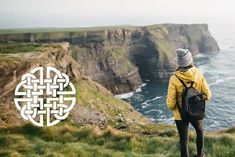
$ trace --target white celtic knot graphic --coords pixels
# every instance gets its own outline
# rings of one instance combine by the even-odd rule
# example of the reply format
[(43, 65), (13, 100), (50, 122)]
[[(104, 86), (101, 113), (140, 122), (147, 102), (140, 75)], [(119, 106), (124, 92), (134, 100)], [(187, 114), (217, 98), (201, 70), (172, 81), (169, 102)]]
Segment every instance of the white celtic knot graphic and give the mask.
[(46, 120), (46, 126), (52, 126), (67, 118), (70, 112), (74, 106), (76, 102), (76, 91), (74, 85), (70, 81), (68, 76), (55, 68), (51, 67), (47, 67), (45, 73), (43, 67), (38, 67), (31, 70), (30, 73), (27, 73), (22, 76), (21, 81), (16, 87), (15, 92), (15, 96), (14, 101), (17, 108), (20, 112), (22, 117), (26, 120), (30, 120), (34, 124), (38, 126), (43, 126)]

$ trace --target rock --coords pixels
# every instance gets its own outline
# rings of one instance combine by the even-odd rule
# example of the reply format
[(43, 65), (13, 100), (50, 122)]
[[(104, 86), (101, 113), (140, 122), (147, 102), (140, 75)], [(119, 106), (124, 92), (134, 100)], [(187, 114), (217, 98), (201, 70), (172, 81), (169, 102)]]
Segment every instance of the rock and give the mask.
[(121, 124), (115, 127), (119, 130), (127, 129), (128, 127), (128, 125), (126, 124)]
[(123, 117), (123, 116), (120, 112), (118, 115), (119, 117)]
[(167, 130), (163, 132), (158, 135), (164, 137), (168, 137), (175, 136), (177, 134), (176, 130)]
[(120, 122), (125, 122), (125, 118), (124, 117), (120, 112), (117, 117), (117, 121)]

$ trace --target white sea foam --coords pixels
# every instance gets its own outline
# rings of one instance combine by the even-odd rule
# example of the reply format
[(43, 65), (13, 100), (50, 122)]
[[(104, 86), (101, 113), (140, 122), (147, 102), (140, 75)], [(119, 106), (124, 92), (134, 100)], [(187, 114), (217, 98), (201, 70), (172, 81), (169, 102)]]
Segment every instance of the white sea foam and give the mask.
[(235, 77), (228, 77), (224, 79), (217, 79), (215, 82), (208, 84), (210, 86), (219, 84), (230, 80), (235, 80)]
[(141, 88), (147, 85), (147, 83), (142, 83), (144, 84), (140, 85), (140, 89)]
[(156, 120), (157, 119), (150, 117), (151, 118), (147, 118), (152, 122), (155, 122)]
[(139, 86), (140, 87), (136, 89), (135, 92), (135, 93), (142, 92), (142, 89), (141, 88), (147, 85), (147, 83), (143, 83), (143, 84)]
[(116, 98), (121, 99), (126, 99), (132, 97), (134, 94), (134, 92), (131, 92), (122, 94), (118, 95), (115, 95)]
[(224, 79), (219, 79), (214, 82), (209, 84), (209, 86), (216, 85), (225, 81)]
[(143, 109), (147, 108), (147, 105), (143, 105), (141, 106), (142, 108)]
[(224, 80), (235, 80), (235, 77), (228, 77)]
[(158, 99), (161, 99), (163, 97), (161, 96), (157, 96), (154, 98), (150, 100), (153, 101)]
[(213, 124), (210, 124), (210, 128), (216, 128), (220, 126), (220, 123), (217, 121), (213, 121)]
[(204, 54), (200, 53), (196, 55), (195, 58), (201, 58), (208, 57)]
[(121, 99), (127, 99), (133, 96), (135, 92), (136, 93), (143, 91), (140, 89), (148, 84), (147, 83), (143, 83), (143, 84), (138, 87), (140, 88), (137, 88), (134, 92), (130, 92), (117, 95), (115, 95), (116, 98)]
[(151, 112), (156, 112), (160, 114), (164, 111), (156, 109), (155, 109), (152, 109), (145, 111), (145, 114), (149, 114)]
[(174, 122), (174, 118), (172, 116), (170, 119), (169, 117), (166, 121), (167, 124), (173, 124)]
[(154, 100), (161, 99), (163, 97), (161, 96), (157, 96), (151, 99), (149, 99), (143, 102), (142, 104), (149, 104), (149, 102), (156, 101)]
[(140, 87), (136, 89), (135, 92), (135, 93), (142, 92), (141, 88)]
[(147, 79), (144, 79), (144, 81), (149, 82), (151, 80)]
[(141, 104), (141, 106), (143, 109), (147, 108), (150, 104), (146, 102), (145, 102)]

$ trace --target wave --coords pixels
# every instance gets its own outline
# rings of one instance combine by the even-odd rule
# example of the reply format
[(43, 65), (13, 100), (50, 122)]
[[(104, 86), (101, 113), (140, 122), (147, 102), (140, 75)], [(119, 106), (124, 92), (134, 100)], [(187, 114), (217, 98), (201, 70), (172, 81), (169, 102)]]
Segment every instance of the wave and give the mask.
[(135, 93), (142, 92), (142, 89), (140, 89), (148, 84), (146, 83), (144, 83), (138, 87), (135, 91)]
[(141, 107), (144, 109), (151, 105), (151, 103), (149, 103), (158, 99), (161, 99), (163, 97), (161, 96), (157, 96), (151, 99), (149, 99), (147, 100), (142, 103), (141, 102)]
[(201, 53), (200, 53), (195, 56), (194, 57), (194, 58), (198, 59), (201, 58), (205, 58), (209, 56)]
[(227, 77), (226, 80), (235, 80), (235, 77)]
[(166, 124), (172, 124), (176, 121), (175, 120), (172, 116), (171, 118), (169, 118), (166, 120)]
[(219, 79), (214, 82), (209, 84), (208, 85), (210, 86), (219, 84), (223, 82), (225, 82), (225, 80), (223, 79)]
[(154, 118), (150, 117), (148, 118), (151, 122), (155, 122), (157, 120)]
[[(151, 99), (149, 99), (143, 102), (142, 105), (145, 106), (149, 106), (151, 104), (149, 103), (158, 99), (161, 99), (163, 97), (161, 96), (157, 96)], [(142, 108), (143, 108), (143, 107), (142, 106)]]
[(151, 80), (147, 79), (142, 80), (148, 82)]
[(141, 105), (142, 110), (143, 109), (147, 108), (150, 104), (145, 101), (145, 103), (144, 101)]
[(136, 89), (135, 92), (135, 93), (142, 92), (142, 89), (140, 87)]
[(134, 92), (130, 92), (117, 95), (115, 95), (116, 98), (121, 99), (127, 99), (133, 96), (134, 94), (135, 93), (142, 92), (141, 88), (147, 85), (147, 83), (144, 83), (140, 85)]
[(208, 84), (210, 86), (217, 85), (224, 82), (231, 80), (235, 80), (235, 77), (228, 77), (224, 79), (219, 79), (212, 83)]
[(132, 97), (134, 94), (134, 92), (131, 92), (122, 94), (118, 95), (115, 95), (116, 98), (121, 99), (126, 99)]
[(147, 85), (147, 83), (143, 83), (143, 84), (138, 87), (141, 88)]
[(154, 98), (149, 100), (153, 101), (159, 99), (163, 98), (161, 97), (163, 96), (157, 96)]
[(148, 114), (151, 112), (155, 112), (161, 114), (163, 113), (163, 111), (158, 109), (152, 109), (148, 110), (143, 113)]

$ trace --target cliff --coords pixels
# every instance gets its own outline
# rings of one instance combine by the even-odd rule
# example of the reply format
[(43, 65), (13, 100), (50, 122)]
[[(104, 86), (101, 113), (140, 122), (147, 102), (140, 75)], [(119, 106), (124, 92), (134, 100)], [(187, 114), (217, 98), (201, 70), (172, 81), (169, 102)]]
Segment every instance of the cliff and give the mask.
[(72, 58), (70, 46), (68, 43), (62, 43), (60, 44), (44, 44), (40, 45), (24, 44), (8, 44), (0, 47), (0, 128), (18, 127), (24, 125), (26, 122), (21, 117), (19, 112), (16, 108), (13, 100), (15, 87), (20, 82), (22, 75), (34, 68), (41, 66), (45, 67), (50, 66), (54, 67), (67, 74), (74, 83), (77, 93), (77, 103), (73, 109), (69, 117), (69, 122), (76, 125), (95, 125), (104, 128), (110, 125), (117, 128), (121, 126), (126, 128), (131, 127), (132, 124), (138, 124), (142, 123), (146, 124), (150, 124), (150, 122), (133, 108), (130, 104), (124, 101), (116, 99), (108, 90), (98, 83), (91, 80), (81, 74), (81, 66)]
[(153, 81), (159, 81), (167, 79), (171, 73), (176, 68), (175, 59), (175, 54), (174, 50), (179, 47), (190, 49), (193, 53), (195, 55), (199, 53), (208, 53), (219, 50), (219, 48), (216, 42), (209, 32), (207, 24), (194, 24), (190, 25), (180, 24), (163, 24), (140, 27), (105, 27), (89, 29), (56, 29), (50, 32), (45, 30), (38, 32), (35, 30), (30, 32), (26, 30), (10, 33), (9, 31), (5, 33), (2, 31), (0, 38), (0, 43), (5, 43), (18, 42), (23, 43), (27, 42), (36, 43), (42, 43), (61, 42), (65, 41), (71, 43), (72, 54), (74, 58), (81, 66), (82, 75), (86, 76), (93, 80), (98, 82), (114, 93), (117, 94), (135, 90), (143, 82), (140, 80), (147, 79)]

